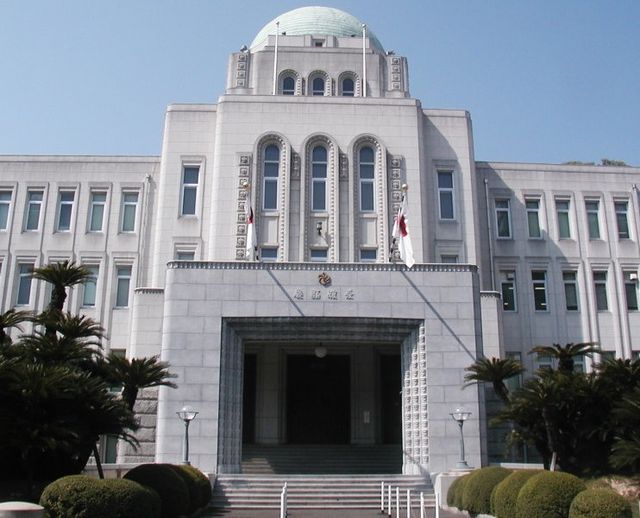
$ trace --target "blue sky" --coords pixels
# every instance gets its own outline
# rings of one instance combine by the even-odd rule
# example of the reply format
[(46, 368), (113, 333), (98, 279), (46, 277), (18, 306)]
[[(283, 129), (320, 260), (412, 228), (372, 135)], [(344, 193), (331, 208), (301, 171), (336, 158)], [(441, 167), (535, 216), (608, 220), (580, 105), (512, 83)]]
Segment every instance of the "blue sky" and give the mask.
[[(411, 93), (427, 108), (460, 108), (470, 110), (474, 123), (476, 160), (559, 163), (570, 160), (597, 161), (607, 157), (640, 166), (640, 0), (566, 0), (423, 0), (386, 2), (347, 0), (323, 4), (348, 11), (369, 25), (384, 46), (409, 59)], [(310, 4), (290, 1), (161, 0), (0, 0), (0, 154), (159, 154), (164, 112), (170, 102), (215, 102), (224, 89), (228, 54), (249, 43), (264, 24), (284, 11)]]

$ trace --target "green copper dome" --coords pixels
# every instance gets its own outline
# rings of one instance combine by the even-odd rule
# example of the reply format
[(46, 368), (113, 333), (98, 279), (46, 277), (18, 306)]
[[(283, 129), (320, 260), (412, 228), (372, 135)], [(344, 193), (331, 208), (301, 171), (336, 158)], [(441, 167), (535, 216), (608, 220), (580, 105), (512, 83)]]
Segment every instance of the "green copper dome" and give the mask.
[[(283, 14), (266, 24), (258, 33), (251, 44), (252, 48), (261, 44), (272, 34), (276, 34), (276, 22), (280, 22), (280, 32), (289, 35), (327, 35), (341, 37), (362, 37), (362, 22), (355, 17), (343, 11), (334, 8), (315, 6), (310, 6), (292, 10)], [(384, 52), (383, 47), (371, 30), (367, 26), (367, 35), (373, 49), (379, 52)]]

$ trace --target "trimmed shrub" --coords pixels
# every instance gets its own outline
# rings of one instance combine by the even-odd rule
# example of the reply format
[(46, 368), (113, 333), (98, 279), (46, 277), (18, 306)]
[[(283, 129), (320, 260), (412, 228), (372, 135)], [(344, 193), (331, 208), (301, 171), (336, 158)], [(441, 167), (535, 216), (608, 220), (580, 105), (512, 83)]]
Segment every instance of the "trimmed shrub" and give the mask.
[(212, 489), (211, 482), (205, 474), (193, 466), (187, 465), (180, 465), (176, 467), (187, 474), (191, 478), (192, 482), (198, 489), (199, 500), (196, 509), (204, 507), (208, 505), (211, 499), (212, 493)]
[(629, 503), (621, 496), (611, 490), (605, 489), (587, 489), (576, 496), (571, 504), (569, 514), (569, 518), (598, 518), (602, 517), (613, 518), (632, 518), (632, 512)]
[(516, 505), (516, 518), (567, 518), (571, 504), (576, 495), (586, 489), (585, 483), (577, 477), (568, 473), (544, 471), (533, 476), (524, 484), (519, 493)]
[(471, 473), (464, 487), (462, 499), (463, 509), (473, 514), (490, 514), (491, 510), (491, 495), (494, 487), (505, 478), (511, 474), (511, 470), (505, 468), (494, 466), (479, 469)]
[(201, 507), (200, 489), (196, 483), (194, 477), (189, 474), (186, 470), (182, 469), (183, 465), (164, 464), (173, 470), (183, 481), (188, 489), (189, 497), (189, 508), (187, 514), (191, 514)]
[(457, 508), (461, 510), (463, 509), (463, 499), (464, 489), (472, 473), (468, 473), (457, 479), (457, 484), (454, 493), (452, 501), (452, 506)]
[(182, 477), (177, 474), (173, 468), (165, 464), (144, 464), (136, 467), (129, 471), (123, 479), (132, 480), (152, 489), (156, 491), (160, 497), (161, 503), (161, 518), (175, 518), (189, 513), (190, 504), (188, 488)]
[(448, 489), (446, 501), (448, 507), (458, 507), (454, 504), (457, 500), (457, 496), (456, 494), (458, 490), (459, 486), (461, 486), (461, 480), (465, 477), (463, 476), (455, 478)]
[(494, 487), (491, 497), (491, 514), (498, 518), (516, 518), (516, 504), (518, 495), (523, 485), (533, 476), (541, 472), (541, 470), (516, 470)]
[(156, 493), (133, 481), (113, 479), (100, 480), (81, 475), (73, 475), (60, 478), (47, 486), (41, 495), (40, 504), (47, 510), (49, 518), (137, 518), (141, 516), (156, 518), (160, 517), (160, 498)]

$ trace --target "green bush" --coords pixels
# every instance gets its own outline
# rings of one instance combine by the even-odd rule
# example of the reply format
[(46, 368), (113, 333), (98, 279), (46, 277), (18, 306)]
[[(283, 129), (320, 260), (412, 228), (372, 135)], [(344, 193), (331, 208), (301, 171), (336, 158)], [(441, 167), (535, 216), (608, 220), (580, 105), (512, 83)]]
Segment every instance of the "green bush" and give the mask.
[(541, 470), (516, 470), (494, 487), (491, 497), (491, 514), (498, 518), (516, 518), (516, 503), (519, 492), (523, 485), (533, 476), (541, 472)]
[(194, 509), (198, 509), (207, 506), (211, 500), (212, 492), (211, 482), (207, 476), (195, 467), (188, 465), (180, 465), (175, 467), (187, 474), (191, 480), (191, 483), (197, 488), (198, 500), (197, 505)]
[(447, 506), (452, 507), (456, 507), (457, 495), (458, 490), (461, 485), (463, 485), (461, 482), (464, 476), (460, 476), (455, 479), (451, 484), (448, 490), (446, 500)]
[(516, 506), (516, 518), (567, 518), (571, 504), (576, 495), (586, 489), (585, 483), (577, 477), (568, 473), (544, 471), (532, 477), (524, 484), (519, 493)]
[(468, 473), (457, 479), (457, 483), (456, 488), (454, 492), (452, 502), (452, 506), (461, 510), (462, 510), (464, 488), (472, 473)]
[(491, 494), (495, 486), (504, 479), (511, 474), (511, 470), (501, 467), (494, 466), (478, 469), (471, 473), (464, 487), (462, 499), (462, 509), (477, 514), (490, 514), (491, 510)]
[(47, 486), (41, 495), (40, 503), (47, 511), (50, 518), (134, 518), (143, 517), (156, 518), (160, 516), (160, 499), (157, 493), (133, 481), (113, 479), (98, 480), (82, 475), (73, 475), (60, 478)]
[(152, 489), (156, 491), (160, 497), (161, 501), (161, 518), (175, 518), (189, 513), (190, 505), (188, 488), (182, 477), (177, 474), (171, 466), (164, 464), (144, 464), (136, 467), (129, 471), (124, 477), (125, 479), (132, 480)]
[(188, 489), (189, 499), (189, 505), (188, 514), (191, 514), (201, 507), (201, 502), (200, 489), (196, 483), (195, 478), (191, 475), (180, 465), (165, 464), (170, 468), (182, 479)]
[(629, 503), (621, 496), (611, 490), (605, 489), (587, 489), (576, 496), (571, 504), (569, 514), (569, 518), (598, 518), (602, 517), (611, 518), (632, 518), (632, 513)]

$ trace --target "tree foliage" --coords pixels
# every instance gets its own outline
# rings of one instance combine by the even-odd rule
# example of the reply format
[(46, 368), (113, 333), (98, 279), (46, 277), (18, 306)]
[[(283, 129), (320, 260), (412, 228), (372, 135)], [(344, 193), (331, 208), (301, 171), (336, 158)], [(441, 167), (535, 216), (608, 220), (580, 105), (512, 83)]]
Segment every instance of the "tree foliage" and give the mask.
[(477, 360), (470, 366), (465, 369), (468, 373), (464, 378), (468, 385), (475, 383), (486, 382), (491, 383), (496, 394), (504, 403), (508, 402), (509, 390), (504, 382), (510, 378), (521, 375), (525, 370), (521, 363), (513, 359), (482, 358)]

